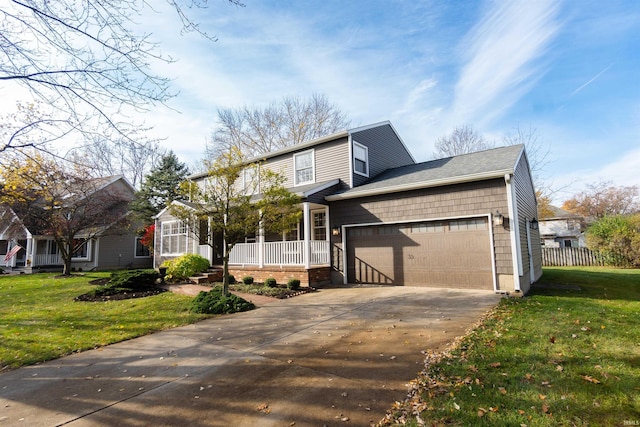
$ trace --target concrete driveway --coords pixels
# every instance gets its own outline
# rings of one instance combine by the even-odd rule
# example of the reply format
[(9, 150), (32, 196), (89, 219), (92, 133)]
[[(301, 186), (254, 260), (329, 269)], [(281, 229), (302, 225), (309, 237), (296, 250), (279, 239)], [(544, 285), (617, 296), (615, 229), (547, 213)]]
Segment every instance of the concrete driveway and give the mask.
[(318, 426), (369, 425), (378, 422), (395, 401), (405, 399), (408, 383), (423, 368), (424, 350), (442, 348), (455, 337), (462, 334), (501, 298), (491, 292), (403, 287), (353, 288), (327, 289), (264, 305), (256, 310), (217, 318), (66, 357), (46, 363), (0, 374), (0, 426), (108, 426)]

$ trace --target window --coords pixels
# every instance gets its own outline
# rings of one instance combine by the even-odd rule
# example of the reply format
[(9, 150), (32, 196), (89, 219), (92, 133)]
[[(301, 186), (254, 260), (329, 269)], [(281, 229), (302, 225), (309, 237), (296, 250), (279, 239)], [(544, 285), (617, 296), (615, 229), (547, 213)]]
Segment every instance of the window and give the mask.
[(246, 195), (250, 195), (259, 193), (259, 179), (257, 179), (257, 166), (249, 166), (243, 170), (243, 189)]
[(142, 237), (136, 237), (135, 244), (135, 257), (138, 258), (146, 257), (150, 257), (150, 252), (149, 248), (143, 245), (141, 241)]
[(411, 229), (411, 233), (435, 233), (444, 231), (444, 225), (440, 222), (434, 222), (432, 223), (422, 223), (412, 224)]
[(187, 227), (185, 223), (181, 221), (171, 221), (169, 222), (162, 223), (161, 240), (161, 251), (162, 255), (178, 255), (186, 253), (187, 247)]
[(299, 226), (297, 223), (292, 229), (284, 233), (283, 239), (286, 241), (296, 241), (300, 240), (299, 235)]
[(368, 155), (368, 148), (354, 141), (353, 145), (354, 167), (354, 171), (360, 175), (369, 176)]
[(72, 246), (75, 249), (72, 255), (72, 259), (83, 260), (89, 260), (91, 241), (86, 239), (73, 239)]
[(487, 221), (483, 218), (478, 218), (476, 219), (472, 219), (451, 221), (449, 225), (449, 230), (453, 232), (456, 231), (479, 230), (487, 230)]
[(8, 251), (8, 240), (0, 240), (0, 254), (6, 254)]
[(299, 185), (307, 183), (311, 183), (315, 181), (314, 170), (314, 150), (310, 150), (305, 152), (296, 154), (294, 156), (294, 178), (295, 182), (294, 185)]
[(326, 211), (313, 212), (313, 240), (327, 240), (326, 217)]

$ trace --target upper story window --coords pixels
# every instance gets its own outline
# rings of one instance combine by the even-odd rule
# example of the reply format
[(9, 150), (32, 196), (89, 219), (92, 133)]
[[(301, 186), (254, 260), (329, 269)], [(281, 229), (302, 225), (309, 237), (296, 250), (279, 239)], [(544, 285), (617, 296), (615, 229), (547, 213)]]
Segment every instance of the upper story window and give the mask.
[(243, 181), (243, 189), (246, 195), (250, 195), (259, 193), (259, 183), (257, 167), (253, 165), (246, 167), (243, 171), (242, 175)]
[(294, 155), (294, 185), (300, 185), (308, 183), (312, 183), (315, 181), (314, 160), (314, 150), (310, 150), (300, 153)]
[(353, 144), (354, 170), (357, 173), (364, 176), (369, 176), (368, 149), (369, 148), (354, 141)]

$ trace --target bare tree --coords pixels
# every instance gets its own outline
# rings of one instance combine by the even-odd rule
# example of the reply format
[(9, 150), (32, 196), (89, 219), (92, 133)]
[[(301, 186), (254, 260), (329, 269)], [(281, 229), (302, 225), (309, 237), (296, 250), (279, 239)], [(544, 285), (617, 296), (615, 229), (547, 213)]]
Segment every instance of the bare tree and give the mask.
[(588, 185), (586, 190), (578, 194), (572, 198), (564, 202), (562, 209), (582, 215), (586, 217), (601, 218), (608, 216), (633, 214), (640, 212), (640, 194), (638, 186), (615, 186), (609, 180)]
[(314, 94), (308, 100), (303, 100), (298, 97), (286, 97), (279, 103), (273, 103), (263, 108), (246, 106), (236, 109), (219, 109), (217, 126), (207, 147), (207, 154), (209, 158), (216, 158), (234, 147), (240, 149), (243, 154), (250, 157), (265, 153), (331, 134), (349, 127), (350, 123), (345, 114), (335, 105), (330, 103), (324, 95)]
[(493, 148), (494, 144), (489, 142), (475, 129), (470, 125), (462, 125), (456, 127), (449, 135), (439, 138), (435, 144), (435, 149), (434, 158), (443, 158), (480, 151)]
[[(166, 102), (172, 95), (168, 79), (154, 74), (150, 70), (150, 64), (155, 61), (173, 62), (172, 58), (162, 55), (149, 35), (137, 32), (136, 20), (145, 8), (152, 8), (149, 1), (127, 0), (78, 1), (73, 0), (5, 0), (0, 5), (0, 81), (6, 90), (12, 83), (28, 90), (41, 104), (37, 115), (23, 115), (20, 125), (2, 129), (0, 144), (0, 152), (30, 148), (46, 149), (47, 144), (71, 134), (81, 134), (83, 139), (98, 134), (110, 140), (130, 139), (137, 126), (126, 113), (146, 110), (153, 104)], [(177, 13), (183, 25), (183, 31), (195, 31), (212, 40), (186, 13), (194, 7), (206, 7), (206, 0), (165, 0)], [(233, 4), (243, 5), (235, 0), (228, 0)]]
[(110, 141), (99, 136), (95, 136), (93, 142), (79, 149), (71, 151), (67, 157), (71, 161), (90, 167), (98, 174), (103, 176), (114, 175), (123, 175), (135, 188), (139, 188), (145, 175), (155, 166), (165, 153), (157, 141), (149, 141), (145, 143), (141, 143), (136, 140), (124, 139), (114, 142)]
[(525, 129), (518, 127), (514, 130), (503, 137), (503, 142), (504, 146), (521, 144), (525, 145), (530, 168), (534, 181), (542, 186), (540, 175), (544, 168), (548, 165), (550, 150), (548, 145), (544, 144), (540, 137), (536, 128), (530, 127)]

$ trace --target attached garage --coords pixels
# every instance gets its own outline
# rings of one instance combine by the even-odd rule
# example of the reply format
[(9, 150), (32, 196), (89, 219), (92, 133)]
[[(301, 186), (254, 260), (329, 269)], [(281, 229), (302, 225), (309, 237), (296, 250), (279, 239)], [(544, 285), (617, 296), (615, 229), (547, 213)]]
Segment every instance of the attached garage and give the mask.
[(488, 216), (470, 218), (391, 224), (346, 227), (347, 268), (348, 282), (353, 283), (379, 284), (480, 289), (494, 290), (494, 277), (491, 234)]

